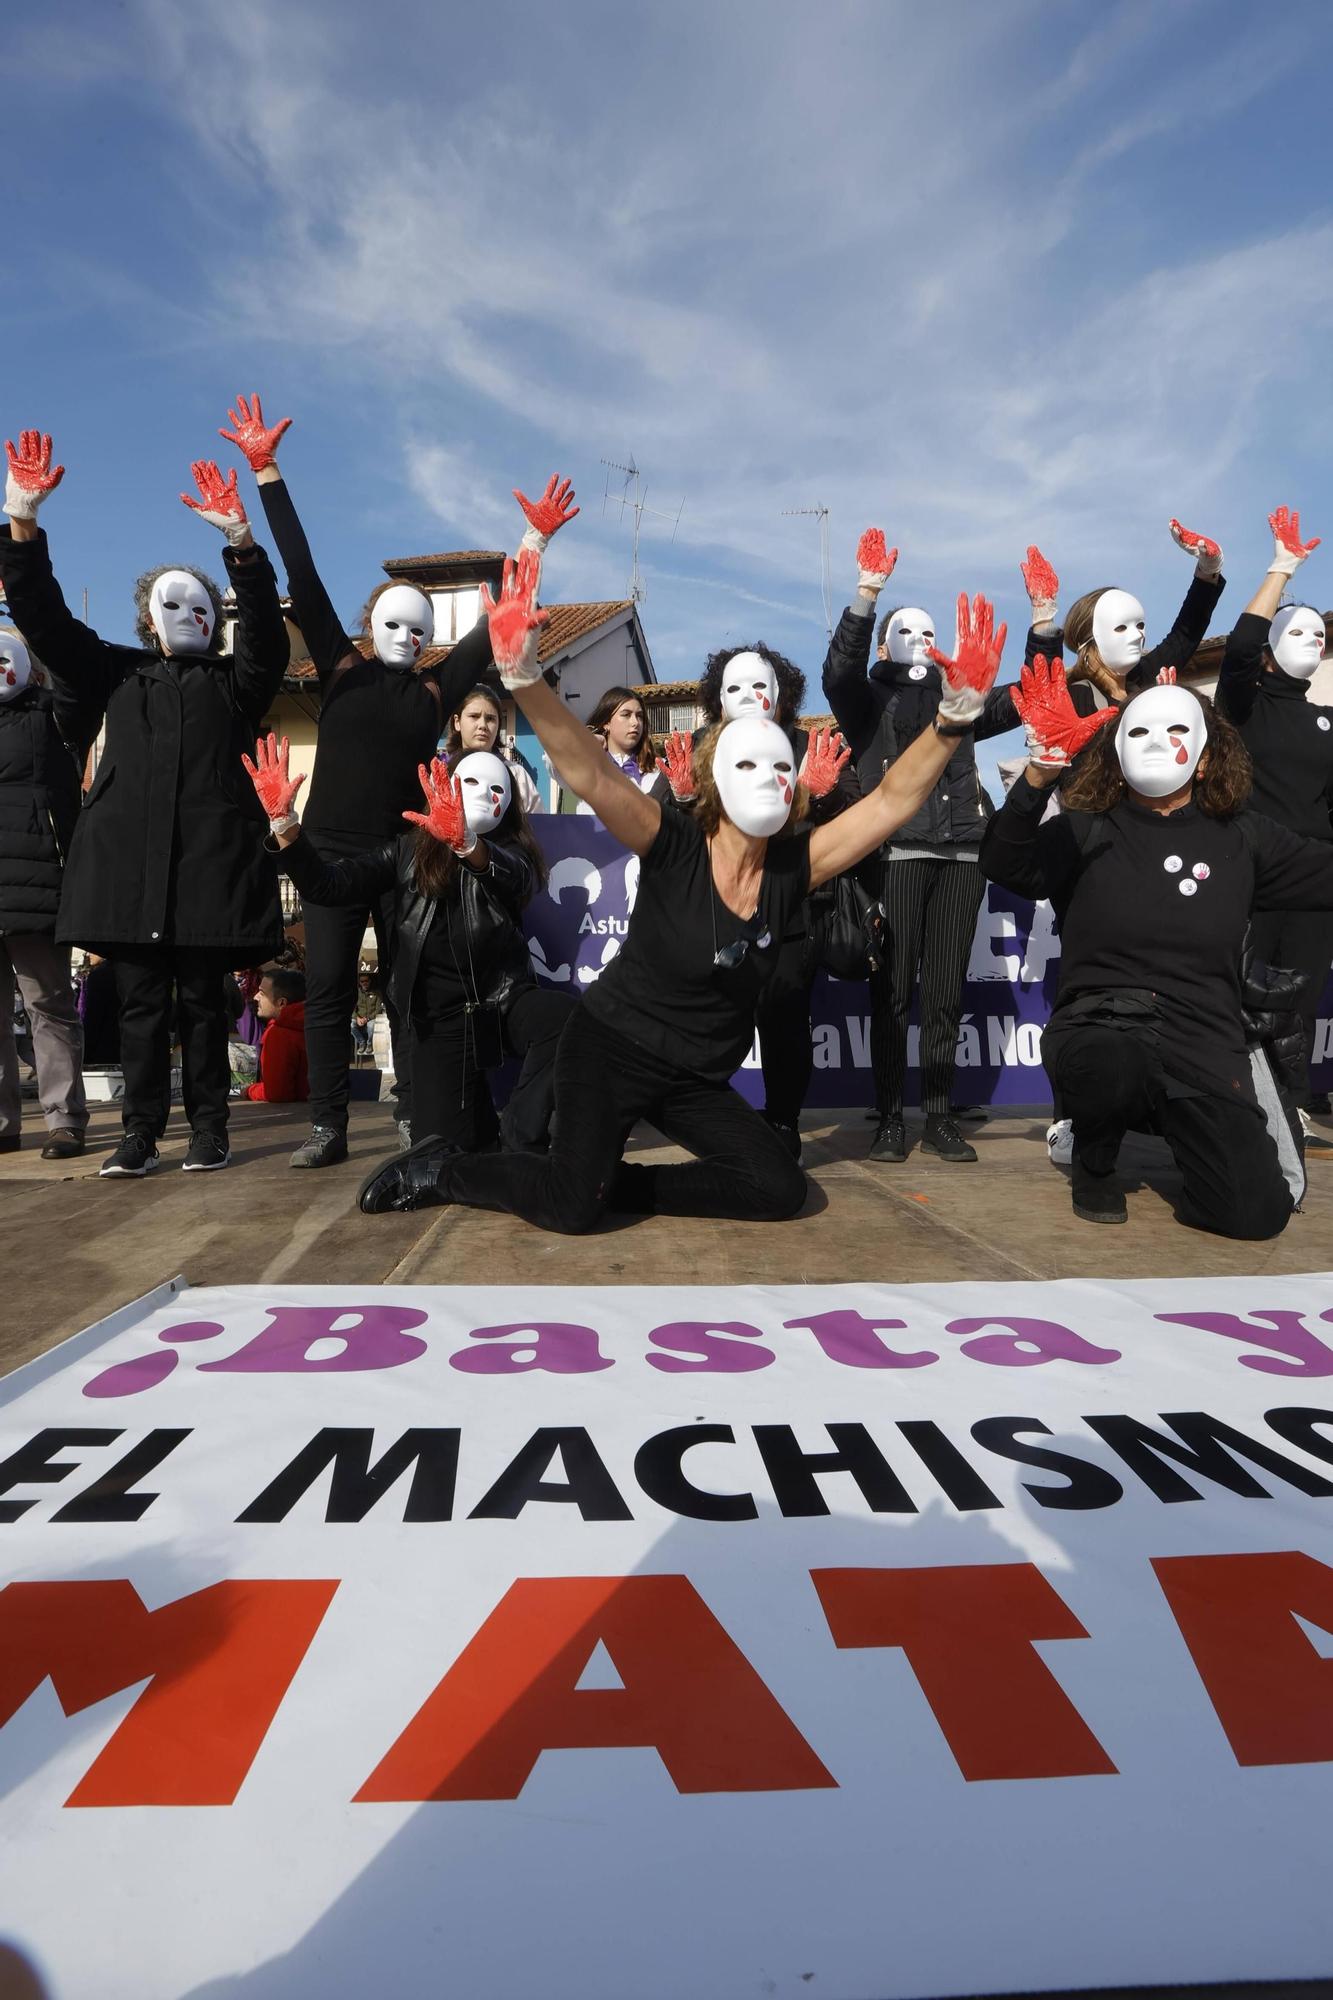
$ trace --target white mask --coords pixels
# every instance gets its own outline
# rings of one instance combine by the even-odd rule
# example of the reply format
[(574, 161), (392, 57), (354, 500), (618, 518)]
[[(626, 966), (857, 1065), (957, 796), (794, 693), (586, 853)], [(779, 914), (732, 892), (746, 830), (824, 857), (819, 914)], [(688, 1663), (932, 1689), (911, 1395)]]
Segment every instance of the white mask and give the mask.
[(1191, 783), (1207, 742), (1206, 725), (1201, 704), (1189, 690), (1176, 686), (1155, 686), (1134, 697), (1123, 709), (1114, 744), (1126, 782), (1135, 791), (1149, 798), (1165, 798)]
[(886, 633), (888, 657), (893, 662), (906, 666), (926, 667), (930, 665), (930, 649), (936, 644), (935, 623), (926, 611), (918, 607), (901, 607), (891, 615)]
[(0, 630), (0, 701), (12, 699), (24, 690), (34, 679), (30, 658), (25, 644), (16, 634), (8, 630)]
[(1145, 613), (1140, 602), (1131, 594), (1119, 589), (1107, 589), (1099, 596), (1093, 609), (1092, 638), (1103, 663), (1113, 674), (1122, 675), (1142, 659), (1146, 644)]
[(752, 715), (774, 719), (777, 706), (777, 678), (773, 667), (754, 651), (739, 652), (726, 666), (722, 678), (721, 706), (723, 719), (728, 722)]
[(509, 808), (512, 796), (512, 784), (509, 772), (503, 761), (491, 752), (470, 752), (460, 759), (452, 773), (461, 786), (466, 823), (469, 829), (480, 834), (495, 830)]
[(794, 754), (787, 736), (774, 722), (751, 715), (723, 725), (714, 752), (713, 771), (722, 805), (728, 817), (741, 832), (755, 839), (776, 835), (788, 820), (795, 795), (796, 775)]
[(372, 606), (370, 625), (374, 653), (383, 664), (394, 667), (413, 667), (425, 649), (432, 645), (434, 634), (434, 613), (431, 601), (425, 594), (410, 585), (397, 584), (384, 591)]
[(149, 601), (150, 620), (164, 652), (173, 655), (201, 654), (208, 650), (215, 625), (216, 609), (208, 592), (197, 578), (182, 570), (166, 570), (151, 585)]
[(1276, 613), (1270, 628), (1270, 647), (1277, 665), (1286, 674), (1303, 681), (1310, 679), (1322, 662), (1325, 644), (1325, 628), (1323, 615), (1307, 606), (1285, 606)]

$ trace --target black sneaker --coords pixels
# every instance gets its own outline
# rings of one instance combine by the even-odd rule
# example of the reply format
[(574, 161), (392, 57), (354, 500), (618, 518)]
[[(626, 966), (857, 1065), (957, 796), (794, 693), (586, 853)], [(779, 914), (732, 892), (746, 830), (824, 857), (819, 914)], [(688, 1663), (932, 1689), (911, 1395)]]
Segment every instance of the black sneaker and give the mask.
[(193, 1132), (187, 1153), (182, 1165), (182, 1172), (208, 1172), (224, 1169), (230, 1164), (231, 1156), (225, 1137), (206, 1131)]
[(347, 1160), (348, 1152), (345, 1133), (337, 1128), (315, 1124), (309, 1136), (290, 1157), (289, 1164), (292, 1168), (322, 1168)]
[(432, 1135), (378, 1166), (363, 1182), (358, 1194), (358, 1205), (363, 1213), (403, 1212), (448, 1204), (448, 1198), (438, 1187), (439, 1177), (446, 1163), (457, 1156), (460, 1150), (436, 1135)]
[(1330, 1098), (1330, 1094), (1326, 1091), (1312, 1094), (1305, 1102), (1304, 1109), (1315, 1116), (1328, 1117), (1333, 1115), (1333, 1102)]
[(151, 1134), (138, 1130), (128, 1131), (119, 1145), (99, 1169), (99, 1177), (143, 1178), (146, 1174), (156, 1171), (162, 1162)]
[(948, 1163), (975, 1163), (978, 1157), (975, 1148), (965, 1140), (953, 1119), (946, 1115), (927, 1115), (921, 1143), (921, 1151), (932, 1153)]
[(871, 1160), (898, 1163), (906, 1160), (907, 1154), (905, 1124), (901, 1116), (888, 1116), (879, 1123), (868, 1156)]
[(802, 1143), (798, 1126), (780, 1122), (765, 1111), (761, 1115), (768, 1126), (781, 1140), (786, 1149), (796, 1164), (800, 1165), (802, 1154)]
[(1127, 1203), (1123, 1192), (1117, 1185), (1113, 1174), (1095, 1175), (1083, 1165), (1076, 1148), (1071, 1160), (1071, 1186), (1073, 1213), (1081, 1219), (1096, 1224), (1124, 1224), (1127, 1220)]

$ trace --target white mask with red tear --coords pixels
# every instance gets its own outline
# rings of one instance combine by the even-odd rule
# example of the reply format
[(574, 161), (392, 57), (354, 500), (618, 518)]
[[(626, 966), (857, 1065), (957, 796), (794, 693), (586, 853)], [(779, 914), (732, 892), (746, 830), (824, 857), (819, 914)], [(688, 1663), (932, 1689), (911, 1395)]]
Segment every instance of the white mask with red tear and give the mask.
[(1146, 615), (1141, 602), (1130, 593), (1117, 588), (1104, 590), (1093, 607), (1092, 637), (1102, 663), (1115, 674), (1122, 675), (1139, 662), (1146, 647)]
[(217, 615), (213, 600), (199, 579), (184, 570), (169, 569), (154, 578), (149, 597), (149, 618), (164, 653), (172, 655), (202, 654), (208, 650), (212, 639)]
[(466, 823), (470, 830), (482, 835), (494, 831), (508, 810), (512, 796), (512, 783), (508, 769), (499, 757), (489, 752), (471, 752), (460, 759), (452, 772), (461, 787)]
[(778, 833), (789, 818), (795, 796), (796, 776), (794, 754), (789, 739), (776, 723), (756, 716), (725, 723), (719, 734), (713, 758), (713, 773), (723, 808), (734, 825), (750, 838), (768, 838)]
[(754, 651), (745, 651), (735, 655), (726, 665), (722, 678), (721, 703), (723, 719), (729, 723), (748, 716), (775, 718), (778, 694), (776, 673), (771, 664)]
[(886, 645), (890, 661), (913, 668), (929, 668), (931, 651), (936, 642), (935, 624), (929, 613), (919, 607), (899, 607), (891, 615), (886, 632)]
[(0, 702), (13, 699), (34, 681), (30, 656), (24, 642), (12, 631), (0, 629)]
[(1270, 646), (1275, 662), (1284, 674), (1303, 681), (1311, 678), (1323, 660), (1325, 648), (1325, 625), (1323, 615), (1308, 606), (1284, 606), (1275, 614), (1270, 629)]
[(372, 605), (370, 622), (373, 649), (377, 658), (386, 666), (412, 668), (425, 650), (434, 643), (434, 611), (430, 598), (411, 585), (397, 584), (384, 591)]
[(1148, 798), (1165, 798), (1191, 783), (1207, 742), (1206, 720), (1200, 703), (1190, 691), (1180, 686), (1154, 686), (1135, 697), (1123, 708), (1114, 743), (1126, 783), (1135, 791)]

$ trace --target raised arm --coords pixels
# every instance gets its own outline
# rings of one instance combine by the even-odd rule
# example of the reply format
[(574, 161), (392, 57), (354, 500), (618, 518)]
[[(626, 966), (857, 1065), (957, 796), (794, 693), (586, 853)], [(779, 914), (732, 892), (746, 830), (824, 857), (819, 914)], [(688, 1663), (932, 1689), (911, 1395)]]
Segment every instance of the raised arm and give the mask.
[(225, 481), (215, 461), (197, 461), (191, 468), (200, 499), (181, 493), (181, 501), (201, 519), (216, 527), (225, 537), (224, 559), (238, 610), (232, 654), (233, 684), (242, 709), (255, 729), (278, 697), (289, 662), (290, 649), (273, 568), (265, 552), (255, 544), (234, 469)]
[(51, 466), (51, 437), (34, 431), (24, 431), (18, 448), (6, 441), (8, 465), (4, 503), (9, 525), (0, 531), (0, 580), (15, 623), (52, 678), (76, 705), (79, 740), (90, 740), (99, 729), (107, 700), (136, 657), (130, 649), (112, 647), (71, 614), (52, 571), (46, 537), (37, 524), (37, 511), (64, 476), (63, 465)]
[(830, 643), (823, 670), (823, 688), (837, 723), (858, 752), (873, 732), (878, 716), (877, 706), (867, 678), (878, 597), (896, 565), (898, 550), (887, 548), (882, 530), (872, 528), (864, 531), (857, 545), (858, 584), (855, 595), (847, 606)]
[(1035, 544), (1028, 546), (1026, 558), (1019, 566), (1031, 608), (1031, 622), (1025, 645), (1024, 664), (1030, 664), (1039, 655), (1048, 660), (1062, 656), (1063, 636), (1059, 628), (1059, 578), (1053, 567)]
[[(488, 619), (482, 615), (435, 670), (445, 717), (454, 713), (492, 665), (493, 656)], [(552, 474), (538, 500), (530, 500), (518, 489), (512, 489), (527, 522), (519, 549), (532, 549), (540, 560), (554, 535), (579, 513), (571, 481)]]
[(1138, 664), (1126, 675), (1125, 686), (1133, 694), (1155, 684), (1159, 673), (1166, 667), (1184, 668), (1204, 639), (1225, 583), (1222, 573), (1223, 554), (1218, 542), (1184, 527), (1174, 518), (1169, 524), (1172, 539), (1183, 552), (1195, 558), (1195, 575), (1173, 625), (1164, 639), (1144, 654)]

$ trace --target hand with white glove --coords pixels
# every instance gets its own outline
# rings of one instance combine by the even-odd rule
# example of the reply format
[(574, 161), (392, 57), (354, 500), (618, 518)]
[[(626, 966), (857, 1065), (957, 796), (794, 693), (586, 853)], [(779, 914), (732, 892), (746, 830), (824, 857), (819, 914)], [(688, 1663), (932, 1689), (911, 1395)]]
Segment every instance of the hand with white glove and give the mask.
[(898, 558), (898, 548), (888, 549), (882, 529), (872, 528), (865, 530), (857, 544), (858, 594), (863, 600), (862, 609), (873, 609), (877, 596), (891, 576)]
[(1275, 555), (1269, 566), (1269, 573), (1276, 572), (1290, 578), (1320, 542), (1318, 536), (1307, 543), (1301, 542), (1299, 512), (1290, 510), (1285, 506), (1279, 506), (1269, 517), (1269, 523), (1275, 538)]
[(981, 713), (996, 678), (1007, 633), (1007, 623), (995, 630), (993, 605), (978, 592), (970, 608), (966, 594), (961, 592), (958, 601), (956, 655), (951, 659), (933, 647), (930, 653), (944, 680), (945, 691), (936, 717), (952, 727), (945, 733), (956, 733), (972, 724)]
[(50, 435), (27, 429), (21, 432), (18, 451), (10, 440), (5, 442), (8, 464), (4, 509), (11, 520), (35, 522), (39, 507), (63, 478), (65, 468), (61, 465), (51, 468), (52, 440)]
[(225, 535), (231, 547), (238, 550), (253, 547), (253, 537), (245, 508), (237, 489), (237, 474), (234, 468), (225, 482), (217, 464), (211, 461), (192, 462), (191, 472), (201, 497), (197, 500), (182, 492), (181, 501)]
[(1029, 545), (1026, 560), (1019, 566), (1031, 606), (1033, 627), (1043, 632), (1054, 629), (1058, 612), (1059, 580), (1052, 566), (1036, 545)]
[(504, 686), (511, 691), (530, 685), (543, 677), (538, 658), (540, 627), (549, 619), (549, 612), (535, 610), (535, 597), (541, 570), (541, 558), (535, 550), (521, 549), (516, 562), (506, 557), (498, 603), (483, 582), (480, 592), (481, 611), (489, 620), (492, 655)]
[(558, 473), (549, 479), (540, 499), (531, 502), (518, 488), (512, 490), (528, 522), (519, 546), (543, 554), (554, 535), (581, 510), (574, 504), (574, 490), (570, 479), (561, 480)]
[(1215, 581), (1221, 574), (1223, 563), (1222, 551), (1218, 543), (1207, 537), (1184, 528), (1177, 519), (1172, 518), (1169, 523), (1170, 532), (1177, 546), (1196, 559), (1195, 577), (1201, 581)]

